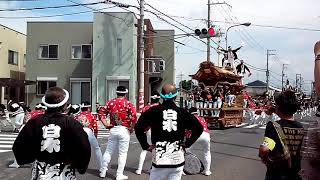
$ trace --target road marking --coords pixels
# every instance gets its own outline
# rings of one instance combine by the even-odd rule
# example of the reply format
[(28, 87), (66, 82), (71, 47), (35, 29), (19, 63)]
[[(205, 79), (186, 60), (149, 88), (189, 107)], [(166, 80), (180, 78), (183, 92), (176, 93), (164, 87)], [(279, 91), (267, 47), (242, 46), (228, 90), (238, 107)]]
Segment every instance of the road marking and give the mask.
[(13, 142), (16, 138), (11, 137), (5, 138), (7, 137), (0, 137), (0, 141), (5, 140), (13, 140)]
[(0, 143), (0, 148), (12, 148), (12, 145), (1, 145)]
[(13, 144), (15, 142), (13, 141), (0, 141), (0, 144)]
[(17, 137), (17, 135), (13, 134), (0, 134), (0, 137)]
[(239, 125), (236, 125), (237, 129), (239, 127), (242, 127), (248, 125), (248, 123), (243, 123)]
[(109, 134), (111, 133), (109, 132), (98, 132), (98, 134), (110, 135)]
[(258, 127), (261, 129), (266, 129), (266, 126), (260, 126), (262, 127)]
[(258, 124), (253, 124), (248, 126), (242, 127), (248, 129), (258, 126)]
[(0, 150), (0, 153), (6, 152), (10, 152), (12, 150)]

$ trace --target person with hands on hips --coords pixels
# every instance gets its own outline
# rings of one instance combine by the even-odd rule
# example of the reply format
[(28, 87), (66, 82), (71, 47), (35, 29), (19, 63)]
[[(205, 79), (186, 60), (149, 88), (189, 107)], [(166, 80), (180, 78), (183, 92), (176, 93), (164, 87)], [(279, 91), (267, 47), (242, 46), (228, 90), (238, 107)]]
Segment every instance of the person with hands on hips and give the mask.
[[(135, 127), (135, 133), (140, 144), (143, 150), (153, 151), (152, 163), (152, 167), (149, 180), (164, 180), (162, 179), (178, 180), (182, 178), (183, 168), (185, 161), (184, 157), (185, 153), (185, 148), (188, 148), (199, 138), (203, 131), (203, 127), (199, 121), (192, 115), (182, 108), (176, 107), (175, 100), (178, 93), (174, 85), (168, 84), (163, 86), (160, 96), (163, 100), (163, 103), (149, 109), (141, 115)], [(149, 126), (151, 129), (151, 144), (148, 143), (145, 131)], [(191, 131), (191, 137), (186, 140), (184, 140), (186, 128)]]

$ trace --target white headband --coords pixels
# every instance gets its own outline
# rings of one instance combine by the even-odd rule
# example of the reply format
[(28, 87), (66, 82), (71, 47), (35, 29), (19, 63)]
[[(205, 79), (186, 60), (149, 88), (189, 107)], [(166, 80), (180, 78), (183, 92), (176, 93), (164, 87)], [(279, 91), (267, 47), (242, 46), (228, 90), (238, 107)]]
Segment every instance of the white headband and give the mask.
[(42, 102), (46, 107), (51, 108), (57, 108), (62, 106), (67, 103), (67, 102), (69, 98), (69, 94), (67, 90), (63, 89), (63, 90), (65, 93), (65, 97), (60, 103), (54, 104), (50, 104), (45, 101), (45, 96), (43, 96), (42, 101)]
[(34, 107), (38, 108), (47, 109), (47, 107), (42, 105), (43, 104), (39, 104)]
[(126, 91), (116, 91), (116, 93), (128, 93), (128, 89), (124, 90)]
[(79, 105), (75, 104), (74, 105), (70, 105), (70, 107), (73, 107), (71, 108), (76, 109), (80, 107)]
[(84, 103), (80, 104), (81, 109), (82, 108), (87, 107), (91, 107), (91, 105), (84, 105)]
[(11, 106), (14, 108), (18, 108), (19, 106), (19, 104), (15, 103), (14, 102)]
[(151, 95), (151, 99), (160, 99), (161, 97), (157, 95), (153, 95), (152, 97)]

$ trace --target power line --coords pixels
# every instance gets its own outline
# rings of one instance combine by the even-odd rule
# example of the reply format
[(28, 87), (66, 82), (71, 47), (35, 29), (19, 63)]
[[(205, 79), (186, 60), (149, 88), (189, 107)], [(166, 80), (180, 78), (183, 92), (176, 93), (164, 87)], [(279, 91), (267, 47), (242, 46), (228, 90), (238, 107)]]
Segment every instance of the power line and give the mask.
[[(183, 24), (170, 16), (166, 14), (155, 8), (151, 5), (149, 4), (145, 4), (150, 7), (159, 13), (161, 14), (159, 15), (165, 16), (170, 19), (179, 24), (192, 31), (194, 31), (194, 29), (192, 29), (189, 27)], [(157, 13), (149, 11), (146, 12), (150, 12), (155, 15), (160, 19), (164, 20), (165, 19), (161, 18), (160, 17)], [(204, 43), (204, 44), (208, 44), (206, 42), (202, 40), (195, 37), (195, 36), (191, 36), (194, 38)], [(173, 26), (183, 31), (184, 33), (185, 31), (180, 28), (181, 27)], [(211, 48), (212, 48), (216, 51), (218, 50), (215, 47), (211, 46)], [(213, 43), (217, 44), (216, 42)], [(166, 21), (167, 23), (169, 22), (167, 21)], [(173, 24), (171, 23), (170, 23), (171, 25)]]
[(41, 7), (25, 8), (8, 9), (0, 9), (0, 12), (7, 12), (18, 11), (22, 11), (39, 10), (52, 9), (63, 8), (67, 8), (80, 6), (87, 5), (95, 5), (100, 4), (106, 2), (104, 1), (99, 1), (101, 2), (87, 3), (83, 3), (67, 5), (50, 6)]
[[(48, 15), (34, 16), (28, 16), (12, 17), (4, 16), (0, 16), (0, 19), (30, 19), (45, 18), (56, 17), (65, 16), (69, 16), (73, 15), (89, 13), (94, 12), (91, 10), (89, 11), (83, 11), (71, 13), (56, 14), (52, 15)], [(102, 8), (100, 9), (96, 9), (96, 11), (104, 10), (116, 7), (117, 6), (114, 6), (110, 7)]]
[[(228, 13), (223, 6), (220, 6), (220, 7), (226, 15), (226, 17), (220, 10), (219, 8), (218, 11), (222, 14), (225, 19), (229, 19), (228, 18), (234, 23), (237, 24), (233, 19), (233, 17), (229, 14)], [(241, 38), (246, 39), (248, 44), (251, 48), (253, 48), (255, 47), (251, 45), (251, 43), (239, 29), (237, 29), (238, 32)]]
[[(295, 30), (305, 31), (320, 32), (320, 29), (305, 28), (303, 27), (295, 27), (281, 26), (269, 25), (257, 24), (251, 23), (251, 26), (261, 27), (270, 28), (280, 29)], [(214, 20), (212, 21), (216, 22), (231, 24), (235, 24), (235, 23), (227, 21)]]
[[(111, 17), (112, 17), (122, 20), (129, 28), (130, 26), (131, 25), (127, 23), (126, 19), (113, 15), (107, 12), (101, 12), (101, 11), (85, 5), (80, 5), (82, 6), (89, 9), (96, 11), (100, 11), (98, 12), (103, 13)], [(120, 3), (109, 1), (111, 0), (107, 0), (107, 2), (112, 3), (116, 6), (119, 6)], [(66, 0), (75, 4), (80, 4), (82, 3), (78, 3), (71, 0)]]
[[(254, 39), (254, 41), (252, 41), (253, 37), (247, 32), (247, 29), (241, 26), (240, 28), (240, 25), (237, 29), (239, 34), (242, 38), (246, 40), (250, 48), (255, 49), (259, 51), (260, 53), (260, 50), (256, 48), (260, 46), (260, 44), (257, 44)], [(233, 16), (231, 11), (229, 7), (229, 13), (222, 5), (221, 7), (225, 13), (234, 24), (241, 24), (237, 18)], [(239, 30), (242, 29), (243, 31)], [(257, 46), (255, 45), (256, 43), (257, 45)]]
[[(304, 31), (308, 31), (319, 32), (320, 30), (320, 29), (307, 28), (303, 27), (297, 27), (283, 26), (279, 26), (263, 24), (259, 24), (251, 23), (251, 26), (263, 27), (268, 28), (284, 29), (293, 30)], [(195, 18), (182, 16), (170, 15), (172, 17), (180, 18), (184, 19), (188, 21), (204, 21), (204, 22), (208, 20), (200, 18)], [(216, 22), (230, 24), (238, 24), (240, 23), (229, 22), (231, 21), (215, 20), (211, 20), (212, 22)]]
[[(152, 11), (148, 10), (145, 10), (145, 11), (150, 13), (154, 15), (161, 20), (165, 22), (174, 27), (175, 27), (183, 32), (187, 33), (189, 33), (185, 31), (185, 30), (178, 26), (168, 21), (161, 17), (156, 13)], [(190, 36), (200, 41), (205, 44), (206, 44), (206, 42), (202, 40), (197, 38), (193, 35)], [(217, 51), (216, 48), (214, 48), (212, 45), (211, 48), (215, 49)]]

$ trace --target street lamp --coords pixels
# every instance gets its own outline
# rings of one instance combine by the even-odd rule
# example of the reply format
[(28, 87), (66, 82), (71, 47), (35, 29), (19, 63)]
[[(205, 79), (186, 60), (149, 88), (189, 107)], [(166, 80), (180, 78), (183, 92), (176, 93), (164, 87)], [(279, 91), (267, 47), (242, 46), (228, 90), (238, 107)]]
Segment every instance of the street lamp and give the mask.
[(248, 21), (247, 23), (237, 24), (231, 26), (227, 28), (226, 33), (225, 42), (226, 40), (226, 51), (228, 46), (227, 45), (227, 37), (229, 29), (233, 27), (240, 26), (247, 26), (247, 27), (251, 25), (250, 21), (249, 23)]

